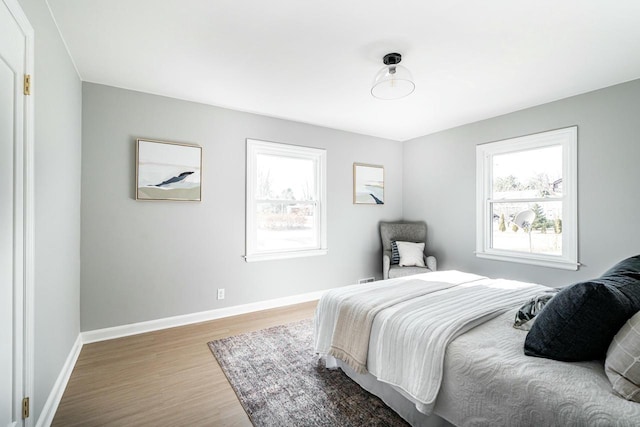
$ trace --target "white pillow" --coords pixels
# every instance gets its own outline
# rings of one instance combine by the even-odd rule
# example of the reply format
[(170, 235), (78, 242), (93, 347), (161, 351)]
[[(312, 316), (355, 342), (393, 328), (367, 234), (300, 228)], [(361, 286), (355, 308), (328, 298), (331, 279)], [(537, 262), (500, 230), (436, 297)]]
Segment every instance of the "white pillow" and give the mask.
[(424, 260), (424, 251), (425, 243), (418, 243), (398, 241), (396, 243), (400, 257), (399, 266), (412, 266), (425, 267)]
[(608, 349), (605, 364), (605, 371), (612, 384), (614, 391), (626, 399), (631, 401), (640, 402), (640, 311), (628, 320), (615, 336)]

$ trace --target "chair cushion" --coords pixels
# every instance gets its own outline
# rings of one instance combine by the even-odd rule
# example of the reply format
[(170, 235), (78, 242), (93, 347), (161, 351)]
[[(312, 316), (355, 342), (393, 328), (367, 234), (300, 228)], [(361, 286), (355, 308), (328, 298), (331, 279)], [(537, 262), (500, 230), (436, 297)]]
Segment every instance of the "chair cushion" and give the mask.
[(402, 277), (410, 275), (421, 274), (431, 272), (430, 268), (424, 267), (417, 267), (415, 266), (409, 267), (391, 266), (389, 273), (389, 278), (393, 278)]
[(425, 267), (424, 258), (424, 251), (425, 243), (416, 243), (412, 242), (396, 241), (396, 243), (400, 257), (399, 266), (412, 266)]
[(608, 271), (600, 278), (575, 284), (561, 290), (541, 311), (526, 338), (524, 348), (526, 355), (565, 361), (578, 361), (604, 359), (608, 348), (614, 336), (626, 321), (640, 309), (640, 254), (622, 261)]
[(605, 365), (605, 372), (612, 384), (614, 391), (626, 399), (640, 403), (640, 311), (627, 321), (615, 336), (608, 350)]

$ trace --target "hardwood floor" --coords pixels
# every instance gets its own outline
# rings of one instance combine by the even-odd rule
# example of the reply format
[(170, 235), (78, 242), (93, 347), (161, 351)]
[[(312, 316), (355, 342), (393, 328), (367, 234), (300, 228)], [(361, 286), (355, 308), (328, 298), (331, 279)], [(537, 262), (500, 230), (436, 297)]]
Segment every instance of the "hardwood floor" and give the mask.
[(207, 346), (208, 341), (313, 317), (317, 302), (306, 303), (133, 336), (84, 345), (55, 416), (52, 426), (252, 426), (220, 367)]

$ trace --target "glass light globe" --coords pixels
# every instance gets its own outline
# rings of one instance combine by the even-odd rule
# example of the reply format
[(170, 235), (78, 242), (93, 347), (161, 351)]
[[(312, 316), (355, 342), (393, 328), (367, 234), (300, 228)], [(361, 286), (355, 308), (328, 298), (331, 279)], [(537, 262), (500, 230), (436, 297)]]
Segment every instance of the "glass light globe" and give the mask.
[(371, 89), (371, 93), (374, 97), (385, 100), (390, 100), (402, 98), (412, 93), (415, 89), (412, 76), (408, 69), (400, 65), (394, 64), (390, 64), (382, 68), (376, 75)]

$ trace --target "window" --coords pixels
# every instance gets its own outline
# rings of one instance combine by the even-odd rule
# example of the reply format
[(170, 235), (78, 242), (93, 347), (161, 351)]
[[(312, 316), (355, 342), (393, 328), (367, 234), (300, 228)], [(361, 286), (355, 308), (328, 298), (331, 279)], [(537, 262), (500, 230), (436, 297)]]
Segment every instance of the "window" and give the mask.
[(326, 150), (247, 139), (246, 238), (246, 261), (255, 261), (317, 255), (327, 254), (326, 222)]
[(478, 257), (574, 270), (578, 269), (577, 254), (577, 127), (562, 129), (476, 146), (477, 174), (477, 234), (476, 253)]

